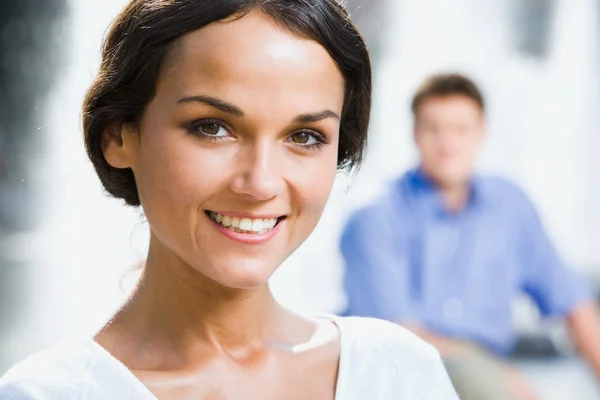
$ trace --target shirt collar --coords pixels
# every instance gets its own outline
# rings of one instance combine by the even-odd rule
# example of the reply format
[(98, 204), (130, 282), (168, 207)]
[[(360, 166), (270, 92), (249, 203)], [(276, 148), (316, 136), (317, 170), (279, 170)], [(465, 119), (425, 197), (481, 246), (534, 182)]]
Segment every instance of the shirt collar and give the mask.
[[(424, 203), (425, 208), (433, 214), (438, 215), (446, 215), (450, 214), (445, 207), (439, 190), (435, 184), (424, 172), (420, 166), (409, 172), (409, 178), (411, 186)], [(483, 206), (485, 202), (483, 179), (475, 174), (471, 180), (471, 189), (469, 199), (464, 209), (459, 213)]]

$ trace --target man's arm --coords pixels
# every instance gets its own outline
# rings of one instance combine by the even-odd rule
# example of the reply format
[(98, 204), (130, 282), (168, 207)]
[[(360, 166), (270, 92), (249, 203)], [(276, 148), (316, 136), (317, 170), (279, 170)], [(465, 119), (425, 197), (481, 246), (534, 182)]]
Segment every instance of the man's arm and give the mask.
[[(506, 389), (511, 394), (511, 398), (522, 400), (540, 400), (535, 393), (534, 393), (529, 384), (517, 370), (509, 364), (490, 356), (483, 350), (471, 343), (450, 338), (434, 333), (416, 325), (404, 325), (404, 326), (435, 347), (440, 353), (443, 359), (448, 360), (462, 360), (467, 363), (477, 365), (483, 361), (483, 365), (489, 368), (489, 362), (493, 363), (494, 370), (498, 371), (498, 377)], [(481, 373), (489, 373), (489, 370), (485, 369)]]
[(588, 362), (593, 369), (599, 380), (600, 378), (600, 312), (594, 301), (588, 301), (577, 306), (569, 313), (567, 320), (571, 335), (575, 345), (579, 352)]
[(522, 214), (523, 230), (520, 242), (522, 246), (520, 254), (525, 269), (523, 275), (523, 289), (531, 295), (538, 305), (543, 315), (558, 315), (566, 317), (571, 335), (583, 357), (589, 362), (600, 380), (600, 321), (597, 308), (594, 304), (594, 292), (586, 282), (573, 271), (566, 267), (548, 237), (532, 204), (527, 202), (523, 216)]

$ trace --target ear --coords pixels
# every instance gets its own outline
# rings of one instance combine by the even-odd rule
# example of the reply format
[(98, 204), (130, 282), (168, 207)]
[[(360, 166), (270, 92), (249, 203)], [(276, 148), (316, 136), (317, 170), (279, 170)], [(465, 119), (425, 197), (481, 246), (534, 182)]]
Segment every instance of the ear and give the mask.
[(412, 134), (413, 142), (417, 144), (418, 144), (419, 138), (418, 132), (417, 129), (417, 125), (416, 121), (414, 121), (412, 127)]
[(486, 121), (482, 118), (480, 125), (479, 133), (480, 141), (482, 141), (486, 138), (487, 134), (487, 126)]
[(115, 168), (123, 169), (132, 167), (133, 159), (138, 142), (137, 135), (137, 129), (130, 124), (116, 123), (112, 123), (104, 130), (102, 137), (102, 148), (103, 154), (108, 164)]

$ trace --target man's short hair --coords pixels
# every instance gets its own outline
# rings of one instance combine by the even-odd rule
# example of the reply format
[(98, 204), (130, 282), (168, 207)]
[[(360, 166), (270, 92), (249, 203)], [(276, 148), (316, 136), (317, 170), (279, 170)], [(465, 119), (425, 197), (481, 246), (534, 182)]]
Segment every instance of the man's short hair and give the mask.
[(419, 108), (425, 101), (434, 98), (453, 96), (464, 96), (472, 100), (484, 111), (484, 100), (480, 90), (474, 82), (464, 75), (453, 73), (431, 75), (419, 87), (413, 97), (412, 104), (412, 111), (415, 116)]

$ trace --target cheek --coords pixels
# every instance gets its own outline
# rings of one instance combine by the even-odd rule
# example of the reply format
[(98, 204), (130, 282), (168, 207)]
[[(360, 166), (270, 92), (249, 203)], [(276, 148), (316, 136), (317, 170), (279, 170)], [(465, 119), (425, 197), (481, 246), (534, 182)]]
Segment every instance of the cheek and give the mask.
[(193, 144), (185, 143), (180, 144), (161, 141), (154, 143), (148, 141), (143, 149), (140, 168), (141, 174), (138, 186), (145, 210), (159, 206), (163, 210), (170, 212), (175, 209), (187, 208), (196, 204), (212, 194), (224, 179), (222, 175), (226, 173), (222, 165), (223, 157), (219, 158), (215, 152), (200, 151)]
[(428, 135), (420, 138), (420, 139), (417, 143), (418, 148), (424, 157), (430, 157), (437, 158), (438, 154), (443, 147), (440, 141), (439, 141), (432, 135)]
[[(323, 211), (331, 192), (336, 175), (337, 169), (337, 145), (329, 144), (330, 149), (320, 157), (318, 161), (309, 163), (307, 162), (305, 166), (295, 172), (290, 184), (299, 204), (298, 207), (302, 215), (313, 217), (317, 220)], [(310, 224), (316, 224), (316, 221), (311, 219)]]
[(468, 134), (461, 143), (461, 149), (462, 147), (464, 153), (468, 155), (472, 155), (476, 153), (478, 150), (480, 146), (480, 142), (479, 137), (475, 134)]

